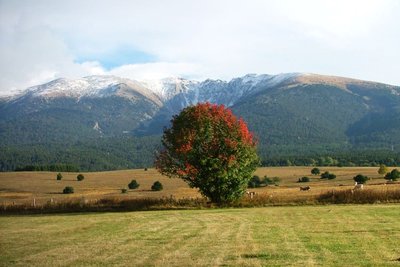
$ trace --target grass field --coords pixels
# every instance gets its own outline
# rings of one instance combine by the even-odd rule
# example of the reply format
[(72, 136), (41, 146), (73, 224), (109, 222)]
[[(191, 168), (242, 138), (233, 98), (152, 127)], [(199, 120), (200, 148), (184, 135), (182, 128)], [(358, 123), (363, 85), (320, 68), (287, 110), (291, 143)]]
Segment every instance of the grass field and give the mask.
[[(34, 198), (37, 204), (47, 203), (51, 198), (55, 201), (63, 201), (85, 197), (86, 199), (113, 198), (117, 197), (122, 199), (139, 198), (155, 198), (172, 196), (179, 198), (201, 197), (196, 189), (192, 189), (179, 179), (171, 179), (161, 175), (154, 168), (147, 171), (141, 170), (131, 170), (91, 173), (84, 173), (85, 179), (79, 183), (76, 179), (77, 173), (64, 173), (61, 181), (56, 180), (56, 173), (48, 172), (18, 172), (0, 173), (0, 204), (31, 204)], [(321, 171), (329, 171), (336, 174), (337, 178), (333, 180), (321, 180), (318, 175), (313, 177), (310, 173), (311, 167), (273, 167), (269, 168), (259, 168), (255, 173), (260, 176), (281, 177), (280, 187), (271, 186), (262, 188), (250, 189), (261, 195), (267, 194), (275, 199), (280, 199), (313, 196), (332, 189), (339, 190), (352, 188), (354, 176), (361, 173), (372, 178), (366, 187), (379, 189), (385, 181), (377, 172), (378, 168), (374, 167), (348, 167), (344, 168), (334, 167), (320, 167)], [(126, 194), (121, 194), (121, 189), (126, 188), (131, 179), (136, 179), (140, 185), (139, 189), (131, 190)], [(157, 180), (161, 181), (164, 186), (164, 190), (159, 192), (150, 191), (151, 185)], [(70, 195), (63, 195), (62, 190), (67, 186), (73, 186), (76, 192)], [(298, 177), (307, 176), (311, 177), (311, 182), (304, 184), (297, 183)], [(299, 192), (299, 186), (309, 185), (312, 189), (307, 192)], [(394, 186), (398, 188), (400, 184)]]
[(228, 209), (102, 213), (55, 215), (0, 216), (0, 266), (190, 266), (366, 266), (400, 266), (400, 248), (400, 206), (395, 204), (386, 205), (341, 205), (255, 208), (245, 209)]

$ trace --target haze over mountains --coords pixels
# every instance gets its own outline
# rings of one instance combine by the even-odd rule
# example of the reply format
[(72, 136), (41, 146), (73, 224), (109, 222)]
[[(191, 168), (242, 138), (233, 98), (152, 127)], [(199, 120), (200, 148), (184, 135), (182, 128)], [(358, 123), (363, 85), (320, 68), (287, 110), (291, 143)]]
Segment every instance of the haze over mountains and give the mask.
[[(290, 73), (275, 75), (259, 75), (251, 74), (228, 81), (217, 80), (193, 81), (180, 78), (170, 78), (154, 81), (137, 81), (111, 76), (93, 76), (77, 79), (58, 79), (45, 84), (32, 87), (18, 94), (0, 98), (0, 146), (5, 153), (0, 159), (1, 169), (9, 169), (25, 164), (40, 164), (69, 163), (64, 157), (71, 151), (100, 151), (111, 158), (108, 162), (105, 156), (95, 157), (93, 161), (99, 160), (112, 168), (133, 167), (128, 163), (145, 155), (149, 158), (158, 144), (163, 127), (167, 126), (172, 116), (186, 106), (206, 101), (225, 105), (231, 108), (237, 116), (243, 117), (259, 139), (260, 155), (265, 158), (271, 155), (304, 155), (338, 153), (353, 149), (363, 149), (399, 151), (400, 145), (400, 87), (378, 83), (338, 77), (299, 73)], [(133, 138), (134, 147), (129, 151), (122, 152), (115, 148), (130, 149), (125, 145), (127, 138)], [(53, 158), (46, 152), (57, 148), (59, 155)], [(136, 165), (150, 164), (151, 159), (146, 160)], [(20, 159), (11, 163), (6, 156)], [(111, 162), (125, 162), (120, 166), (115, 166)], [(92, 144), (102, 143), (101, 149)], [(69, 162), (73, 162), (71, 153)]]

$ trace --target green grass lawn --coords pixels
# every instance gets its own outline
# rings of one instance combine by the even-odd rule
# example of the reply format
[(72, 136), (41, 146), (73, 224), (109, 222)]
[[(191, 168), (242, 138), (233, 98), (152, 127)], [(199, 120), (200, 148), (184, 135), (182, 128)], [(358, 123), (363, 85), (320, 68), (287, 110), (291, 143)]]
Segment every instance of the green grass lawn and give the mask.
[(16, 216), (0, 216), (0, 266), (154, 266), (288, 266), (400, 266), (400, 205), (391, 205), (362, 205), (275, 207), (242, 209), (225, 209), (104, 213)]

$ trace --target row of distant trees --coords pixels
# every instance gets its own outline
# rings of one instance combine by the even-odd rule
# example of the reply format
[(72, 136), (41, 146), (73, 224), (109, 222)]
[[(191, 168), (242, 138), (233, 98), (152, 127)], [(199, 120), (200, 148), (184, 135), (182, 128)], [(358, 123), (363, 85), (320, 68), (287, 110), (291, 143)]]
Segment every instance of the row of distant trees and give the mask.
[[(156, 182), (155, 181), (151, 187), (152, 192), (153, 191), (159, 191), (163, 190), (163, 186), (161, 182), (157, 181)], [(139, 188), (140, 184), (134, 179), (128, 184), (128, 188), (131, 189), (135, 189)], [(71, 186), (66, 186), (63, 191), (64, 194), (69, 194), (74, 193), (74, 188)], [(83, 181), (85, 177), (81, 174), (78, 174), (76, 178), (77, 178), (77, 181)], [(57, 180), (62, 180), (63, 177), (61, 173), (58, 173), (56, 177)], [(120, 191), (123, 193), (127, 193), (127, 189), (125, 188), (124, 188)]]
[[(398, 169), (394, 169), (390, 172), (387, 166), (383, 164), (381, 164), (378, 170), (378, 173), (385, 176), (384, 177), (385, 179), (391, 181), (395, 181), (400, 178), (400, 172)], [(359, 174), (352, 178), (355, 182), (364, 184), (369, 179), (366, 175)], [(337, 176), (327, 171), (321, 174), (321, 179), (335, 179), (336, 177)], [(310, 171), (312, 175), (319, 175), (320, 173), (320, 169), (318, 168), (314, 168)], [(299, 182), (308, 182), (311, 180), (307, 177), (301, 177), (303, 178), (299, 178)]]
[[(78, 182), (79, 181), (85, 180), (83, 179), (85, 178), (84, 175), (80, 174), (78, 174), (76, 178)], [(61, 173), (58, 173), (56, 177), (56, 180), (62, 180), (63, 176)]]
[[(161, 182), (157, 181), (155, 181), (151, 187), (151, 190), (154, 191), (159, 191), (163, 190), (163, 186)], [(128, 188), (133, 190), (139, 188), (140, 184), (134, 179), (128, 184)], [(128, 191), (123, 190), (123, 194), (124, 193)]]

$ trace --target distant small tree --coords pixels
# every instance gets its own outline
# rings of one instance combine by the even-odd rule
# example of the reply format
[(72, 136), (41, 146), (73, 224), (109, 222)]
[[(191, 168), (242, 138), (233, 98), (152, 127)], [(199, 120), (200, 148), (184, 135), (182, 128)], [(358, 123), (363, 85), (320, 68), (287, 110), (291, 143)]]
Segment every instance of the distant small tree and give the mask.
[(389, 172), (389, 171), (386, 165), (382, 164), (381, 164), (378, 171), (379, 174), (384, 175)]
[(74, 193), (74, 188), (70, 186), (66, 186), (63, 190), (63, 194), (70, 194)]
[(265, 186), (270, 185), (271, 185), (275, 183), (273, 179), (274, 178), (269, 178), (266, 174), (263, 178), (262, 183), (261, 181), (261, 185), (267, 185)]
[(129, 189), (135, 189), (139, 188), (140, 184), (138, 184), (136, 180), (132, 180), (128, 185)]
[(163, 185), (158, 181), (154, 182), (154, 183), (151, 188), (152, 191), (159, 191), (163, 190)]
[(335, 179), (336, 177), (336, 175), (332, 173), (330, 173), (327, 171), (321, 174), (321, 179)]
[(255, 188), (260, 186), (261, 180), (259, 176), (258, 175), (254, 175), (248, 183), (248, 187), (251, 188)]
[(298, 182), (310, 182), (310, 178), (305, 176), (300, 178), (299, 177)]
[(393, 169), (393, 170), (385, 175), (385, 179), (388, 180), (396, 181), (396, 180), (400, 178), (400, 171), (396, 169)]
[(356, 175), (354, 178), (353, 176), (353, 180), (359, 184), (365, 184), (369, 179), (368, 177), (361, 174)]
[(85, 176), (84, 178), (84, 175), (80, 174), (77, 175), (77, 180), (80, 181), (84, 180)]
[(311, 170), (311, 174), (314, 175), (319, 175), (320, 173), (320, 172), (319, 168), (314, 168)]
[(125, 188), (123, 188), (122, 190), (121, 188), (121, 193), (127, 193), (129, 191)]
[(273, 179), (278, 177), (270, 178), (266, 175), (261, 179), (258, 175), (254, 175), (248, 183), (248, 188), (255, 188), (262, 187), (270, 185), (275, 184), (276, 181)]
[(57, 180), (61, 180), (63, 177), (61, 173), (58, 173), (56, 178)]

